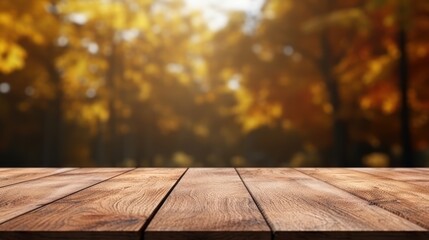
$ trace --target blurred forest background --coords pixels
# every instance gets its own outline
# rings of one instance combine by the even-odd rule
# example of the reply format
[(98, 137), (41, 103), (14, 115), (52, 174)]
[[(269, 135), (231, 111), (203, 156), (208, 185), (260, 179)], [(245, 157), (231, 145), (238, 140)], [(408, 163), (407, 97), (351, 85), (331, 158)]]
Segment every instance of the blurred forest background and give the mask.
[(2, 0), (0, 4), (0, 166), (429, 166), (429, 0), (153, 0)]

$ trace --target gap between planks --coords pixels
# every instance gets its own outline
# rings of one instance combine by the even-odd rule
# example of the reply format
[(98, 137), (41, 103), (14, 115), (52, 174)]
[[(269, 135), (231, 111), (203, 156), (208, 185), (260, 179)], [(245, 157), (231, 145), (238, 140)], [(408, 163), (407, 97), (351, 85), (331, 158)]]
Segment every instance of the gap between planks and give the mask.
[(231, 168), (190, 168), (168, 197), (162, 207), (161, 207), (144, 232), (144, 240), (197, 239), (227, 239), (242, 240), (251, 239), (258, 240), (263, 239), (267, 240), (271, 239), (271, 230), (239, 176), (235, 169)]
[(158, 212), (161, 207), (162, 207), (166, 200), (170, 195), (177, 185), (181, 180), (185, 174), (186, 174), (189, 169), (190, 168), (186, 168), (186, 169), (183, 173), (177, 180), (165, 195), (161, 201), (150, 215), (139, 231), (141, 234), (141, 239), (143, 240), (143, 234), (146, 229), (151, 222), (152, 220)]
[[(156, 209), (168, 195), (172, 188), (184, 174), (187, 169), (149, 169), (134, 169), (64, 198), (26, 214), (21, 217), (0, 226), (0, 235), (2, 229), (6, 239), (27, 239), (25, 235), (34, 234), (41, 239), (55, 238), (66, 239), (140, 239), (142, 230), (147, 219), (156, 213)], [(41, 219), (46, 218), (41, 222), (35, 222), (30, 219)]]
[(414, 223), (423, 228), (429, 231), (429, 215), (427, 214), (429, 210), (429, 192), (417, 185), (380, 176), (375, 175), (361, 171), (341, 168), (327, 168), (323, 169), (311, 168), (299, 168), (295, 170), (345, 191), (378, 207), (390, 212), (395, 215)]
[(6, 169), (0, 169), (0, 188), (18, 184), (35, 180), (63, 173), (73, 171), (79, 168), (15, 168), (17, 169), (11, 168)]
[(374, 176), (392, 180), (397, 180), (422, 187), (425, 189), (429, 189), (429, 173), (422, 170), (417, 169), (399, 168), (394, 168), (388, 169), (390, 168), (348, 168), (351, 170), (362, 172), (369, 174)]
[[(142, 226), (138, 232), (142, 238), (148, 227), (171, 195), (176, 189), (176, 188), (188, 172), (189, 169), (186, 169), (182, 174), (163, 197), (162, 199), (150, 215), (147, 220)], [(263, 209), (263, 205), (259, 203), (256, 197), (252, 192), (247, 184), (246, 180), (244, 180), (238, 169), (235, 168), (235, 174), (237, 174), (241, 182), (244, 186), (247, 192), (250, 196), (264, 220), (269, 229), (271, 235), (271, 239), (281, 239), (274, 235), (275, 232), (272, 223), (270, 223), (269, 218), (266, 214)], [(317, 181), (327, 184), (343, 192), (353, 195), (361, 200), (366, 202), (371, 203), (371, 201), (357, 195), (347, 190), (330, 183), (329, 181), (325, 181), (305, 172), (295, 169), (297, 171)], [(61, 200), (69, 196), (73, 195), (86, 189), (99, 184), (115, 178), (123, 174), (136, 170), (132, 169), (122, 173), (105, 180), (99, 182), (93, 185), (77, 191), (58, 199), (39, 207), (40, 208), (45, 207), (50, 204)], [(341, 234), (341, 232), (336, 232), (341, 239), (341, 236), (348, 239), (352, 236), (356, 237), (360, 236), (362, 238), (366, 237), (366, 232), (360, 232), (348, 231)], [(289, 231), (289, 233), (296, 234), (296, 236), (307, 237), (311, 236), (316, 238), (318, 237), (317, 233), (313, 232), (313, 233), (306, 231), (299, 231), (297, 232)], [(406, 220), (406, 218), (377, 205), (373, 207), (376, 207), (394, 214), (397, 216)], [(400, 233), (398, 231), (397, 235), (392, 235), (392, 237), (398, 237)], [(178, 236), (184, 234), (177, 232)], [(386, 234), (386, 232), (381, 232), (378, 234)], [(29, 211), (31, 212), (35, 211), (39, 208)], [(211, 234), (216, 235), (216, 232), (212, 232)], [(329, 237), (331, 235), (325, 235), (325, 237)], [(358, 180), (361, 178), (357, 178), (354, 180)], [(188, 234), (196, 234), (191, 232)], [(324, 234), (330, 234), (329, 233), (321, 233)], [(375, 230), (374, 233), (378, 233)], [(21, 214), (23, 215), (27, 213)]]
[[(401, 237), (403, 232), (409, 232), (417, 239), (426, 239), (427, 235), (421, 227), (407, 220), (377, 206), (370, 205), (368, 201), (359, 198), (340, 188), (331, 185), (312, 177), (290, 168), (277, 169), (263, 168), (257, 169), (253, 168), (239, 168), (239, 173), (259, 204), (270, 225), (274, 232), (275, 239), (343, 239), (392, 239), (388, 237)], [(356, 234), (359, 230), (363, 233)]]
[(250, 190), (245, 181), (244, 181), (237, 168), (234, 168), (241, 181), (250, 195), (253, 201), (257, 207), (264, 219), (267, 225), (270, 229), (271, 235), (271, 240), (274, 240), (275, 238), (275, 234), (274, 229), (272, 224), (269, 220), (267, 216), (263, 210), (260, 204), (256, 199), (252, 192)]
[[(109, 174), (109, 172), (95, 172), (91, 174), (95, 174), (100, 174), (99, 179), (95, 178), (91, 175), (87, 182), (83, 181), (84, 182), (77, 183), (64, 193), (62, 194), (60, 193), (56, 196), (51, 196), (50, 194), (45, 198), (39, 199), (38, 198), (36, 202), (32, 201), (25, 202), (15, 207), (16, 212), (3, 213), (0, 217), (0, 227), (6, 223), (11, 221), (24, 215), (28, 214), (53, 203), (74, 194), (123, 174), (131, 171), (135, 169), (115, 169), (111, 168), (110, 176), (103, 178), (101, 175), (105, 173), (105, 174)], [(18, 189), (11, 189), (11, 187), (15, 188), (17, 186), (21, 185), (25, 186), (28, 185), (41, 184), (37, 190), (40, 191), (40, 187), (45, 187), (45, 190), (49, 193), (51, 189), (50, 182), (39, 182), (51, 178), (56, 178), (67, 177), (67, 175), (82, 171), (90, 174), (92, 170), (98, 171), (97, 169), (90, 169), (80, 168), (65, 172), (57, 174), (48, 176), (30, 181), (25, 182), (16, 184), (2, 188), (0, 188), (0, 193), (4, 193), (3, 197), (9, 192), (11, 193), (8, 195), (19, 195), (21, 191), (15, 191)], [(28, 195), (24, 197), (24, 201), (30, 199), (35, 196)], [(59, 186), (52, 186), (55, 187), (64, 187), (60, 184)], [(23, 195), (28, 194), (28, 192), (24, 192)], [(56, 184), (58, 182), (52, 182), (52, 184)], [(0, 199), (0, 200), (4, 201), (4, 199)], [(104, 171), (106, 169), (101, 169)]]

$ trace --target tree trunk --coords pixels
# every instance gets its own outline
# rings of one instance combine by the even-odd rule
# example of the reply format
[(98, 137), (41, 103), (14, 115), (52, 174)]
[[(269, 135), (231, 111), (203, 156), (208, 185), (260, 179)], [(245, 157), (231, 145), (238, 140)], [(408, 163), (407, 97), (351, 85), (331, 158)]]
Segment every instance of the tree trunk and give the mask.
[(105, 154), (104, 137), (103, 139), (104, 133), (104, 127), (103, 129), (104, 124), (99, 120), (97, 120), (97, 130), (93, 143), (93, 156), (95, 160), (95, 163), (97, 167), (101, 167), (106, 166), (105, 158)]
[(405, 2), (401, 0), (402, 4), (399, 6), (400, 24), (400, 29), (398, 35), (398, 45), (400, 53), (399, 66), (399, 82), (400, 96), (401, 108), (400, 112), (401, 132), (401, 139), (403, 147), (403, 155), (402, 165), (408, 167), (414, 167), (414, 160), (412, 144), (412, 140), (410, 124), (410, 109), (408, 101), (408, 84), (409, 80), (408, 61), (407, 51), (406, 47), (407, 43), (407, 38), (405, 26), (406, 25), (405, 18)]
[(48, 70), (54, 86), (55, 90), (55, 97), (49, 104), (45, 116), (43, 148), (43, 165), (51, 167), (59, 167), (64, 165), (63, 158), (63, 134), (64, 130), (63, 123), (63, 113), (62, 109), (63, 101), (63, 92), (61, 84), (61, 78), (56, 68), (53, 63), (49, 63)]
[(351, 165), (348, 160), (347, 152), (348, 142), (348, 126), (346, 121), (341, 113), (341, 102), (338, 84), (337, 79), (333, 76), (332, 71), (333, 66), (332, 62), (331, 49), (328, 38), (326, 33), (322, 33), (321, 38), (322, 57), (321, 58), (319, 67), (321, 72), (324, 79), (325, 86), (328, 92), (329, 97), (332, 108), (332, 132), (333, 136), (332, 153), (332, 159), (328, 162), (330, 166), (349, 166)]
[(106, 85), (108, 88), (109, 97), (108, 95), (108, 102), (109, 120), (108, 118), (106, 133), (107, 133), (106, 144), (107, 153), (106, 156), (106, 162), (111, 166), (116, 166), (118, 163), (117, 150), (118, 146), (117, 141), (117, 120), (115, 103), (116, 97), (116, 85), (115, 80), (116, 70), (116, 48), (115, 43), (112, 43), (110, 56), (109, 57), (109, 68), (107, 72), (106, 81)]

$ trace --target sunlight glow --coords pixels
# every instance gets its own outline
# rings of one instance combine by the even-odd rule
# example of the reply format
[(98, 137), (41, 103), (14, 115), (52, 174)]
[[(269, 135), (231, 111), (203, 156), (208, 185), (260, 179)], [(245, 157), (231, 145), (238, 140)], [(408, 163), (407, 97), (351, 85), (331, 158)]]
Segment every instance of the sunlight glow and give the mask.
[(68, 15), (68, 19), (69, 21), (79, 25), (83, 25), (84, 24), (88, 21), (88, 17), (83, 13), (73, 13)]
[(0, 93), (4, 93), (4, 94), (9, 92), (11, 88), (9, 83), (3, 82), (4, 83), (0, 83)]
[(294, 50), (293, 47), (288, 45), (289, 46), (284, 47), (283, 52), (286, 56), (292, 56), (294, 54)]
[(68, 38), (64, 36), (59, 36), (61, 37), (58, 37), (57, 41), (57, 45), (61, 47), (65, 47), (69, 42)]
[(241, 86), (240, 81), (240, 77), (236, 75), (230, 79), (227, 84), (227, 86), (230, 90), (235, 91), (239, 90)]
[(131, 41), (138, 37), (140, 33), (141, 32), (137, 29), (127, 29), (129, 30), (122, 31), (121, 36), (123, 40), (127, 41)]
[(174, 63), (171, 63), (166, 66), (168, 72), (176, 74), (182, 73), (184, 71), (184, 67), (182, 65)]
[(203, 12), (207, 22), (212, 30), (217, 30), (223, 28), (227, 24), (228, 20), (227, 12), (234, 11), (241, 11), (245, 12), (249, 15), (257, 15), (265, 1), (266, 0), (186, 0), (186, 2), (191, 9), (199, 10)]
[(94, 54), (98, 53), (99, 49), (99, 47), (97, 43), (91, 42), (93, 43), (89, 43), (87, 47), (88, 51), (92, 54)]
[(87, 98), (92, 98), (96, 97), (97, 93), (96, 89), (92, 88), (88, 88), (90, 89), (87, 89), (86, 94)]

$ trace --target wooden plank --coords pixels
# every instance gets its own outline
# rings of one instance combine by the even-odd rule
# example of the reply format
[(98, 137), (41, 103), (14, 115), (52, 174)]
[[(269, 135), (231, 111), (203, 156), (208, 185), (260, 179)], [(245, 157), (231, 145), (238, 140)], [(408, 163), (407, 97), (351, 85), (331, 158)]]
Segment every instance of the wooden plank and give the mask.
[(354, 170), (363, 172), (378, 176), (410, 183), (424, 187), (425, 189), (429, 189), (429, 172), (419, 171), (419, 169), (401, 168), (351, 168)]
[(415, 170), (423, 172), (429, 174), (429, 168), (412, 168)]
[(270, 230), (267, 224), (235, 170), (231, 168), (195, 168), (188, 171), (169, 196), (149, 225), (145, 232), (144, 240), (189, 239), (267, 239), (271, 238)]
[(0, 187), (2, 187), (11, 185), (31, 180), (42, 178), (48, 176), (57, 174), (73, 170), (75, 168), (10, 168), (0, 172)]
[[(263, 168), (259, 169), (251, 168), (237, 170), (267, 219), (275, 235), (275, 239), (344, 239), (340, 237), (348, 239), (383, 239), (390, 231), (425, 231), (421, 227), (367, 202), (349, 193), (292, 169), (280, 168)], [(355, 234), (359, 231), (365, 232), (362, 234)], [(395, 236), (392, 232), (389, 237)]]
[(0, 223), (3, 223), (11, 219), (40, 207), (44, 205), (52, 202), (58, 199), (98, 183), (112, 177), (130, 170), (132, 169), (121, 169), (111, 168), (109, 169), (79, 169), (42, 178), (5, 187), (0, 188)]
[(413, 184), (408, 183), (376, 176), (358, 171), (347, 169), (322, 169), (304, 168), (299, 170), (305, 173), (351, 193), (370, 202), (371, 204), (379, 206), (383, 208), (423, 227), (429, 230), (429, 190)]
[[(49, 238), (62, 239), (141, 239), (140, 231), (149, 218), (186, 169), (138, 169), (124, 174), (69, 196), (31, 212), (0, 225), (0, 239), (28, 239), (29, 233), (43, 239)], [(43, 219), (43, 221), (34, 221), (34, 219)], [(2, 231), (7, 231), (2, 237)]]

